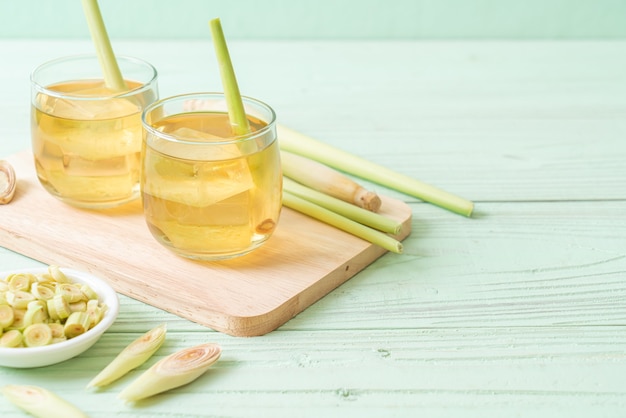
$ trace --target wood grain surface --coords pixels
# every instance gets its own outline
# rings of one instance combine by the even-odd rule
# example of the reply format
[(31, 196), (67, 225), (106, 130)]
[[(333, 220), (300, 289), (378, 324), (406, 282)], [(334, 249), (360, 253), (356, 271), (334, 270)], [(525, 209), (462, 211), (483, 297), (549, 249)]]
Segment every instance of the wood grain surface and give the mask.
[[(47, 193), (37, 180), (31, 152), (24, 151), (6, 159), (14, 166), (19, 181), (16, 195), (11, 204), (0, 207), (0, 245), (45, 263), (85, 270), (107, 279), (118, 292), (220, 331), (239, 336), (262, 335), (275, 329), (363, 269), (387, 251), (361, 239), (284, 207), (276, 232), (263, 246), (252, 253), (235, 259), (217, 262), (204, 262), (189, 260), (174, 254), (157, 243), (148, 231), (139, 201), (113, 209), (92, 211), (75, 208), (58, 201)], [(380, 213), (404, 223), (396, 238), (402, 239), (410, 234), (411, 210), (404, 202), (384, 197)]]

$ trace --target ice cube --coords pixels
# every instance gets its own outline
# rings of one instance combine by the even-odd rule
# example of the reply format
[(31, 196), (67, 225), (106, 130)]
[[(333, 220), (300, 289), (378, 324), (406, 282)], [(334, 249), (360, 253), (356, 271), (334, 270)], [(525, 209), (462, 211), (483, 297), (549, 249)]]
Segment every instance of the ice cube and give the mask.
[(140, 112), (141, 108), (130, 99), (119, 98), (104, 100), (91, 100), (87, 99), (79, 100), (73, 100), (49, 97), (41, 108), (44, 112), (56, 117), (73, 120), (103, 120), (119, 118), (131, 115)]
[(245, 159), (228, 160), (223, 162), (199, 162), (191, 164), (172, 160), (156, 155), (149, 156), (145, 166), (145, 191), (153, 196), (195, 207), (206, 207), (225, 200), (239, 194), (246, 192), (255, 186)]

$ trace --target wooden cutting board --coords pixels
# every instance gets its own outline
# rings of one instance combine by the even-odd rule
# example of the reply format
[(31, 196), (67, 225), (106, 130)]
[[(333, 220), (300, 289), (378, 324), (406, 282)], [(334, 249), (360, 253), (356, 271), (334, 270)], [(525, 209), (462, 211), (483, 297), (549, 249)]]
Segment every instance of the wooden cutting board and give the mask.
[[(179, 257), (158, 244), (147, 229), (139, 201), (118, 208), (100, 211), (91, 211), (74, 208), (59, 201), (48, 194), (37, 180), (30, 152), (25, 151), (7, 158), (15, 169), (18, 181), (15, 197), (10, 204), (0, 206), (0, 245), (41, 262), (90, 272), (104, 278), (120, 293), (219, 331), (236, 336), (260, 336), (277, 328), (343, 283), (384, 254), (386, 250), (292, 210), (284, 208), (275, 234), (259, 249), (241, 258), (217, 262), (198, 262)], [(403, 222), (403, 228), (396, 238), (403, 240), (411, 233), (411, 210), (404, 202), (381, 195), (383, 202), (381, 213)]]

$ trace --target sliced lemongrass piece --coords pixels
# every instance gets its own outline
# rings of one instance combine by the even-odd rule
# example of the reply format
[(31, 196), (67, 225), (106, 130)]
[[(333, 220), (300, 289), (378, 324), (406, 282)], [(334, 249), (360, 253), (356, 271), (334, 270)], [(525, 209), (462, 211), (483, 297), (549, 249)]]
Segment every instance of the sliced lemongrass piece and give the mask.
[(85, 333), (89, 328), (91, 323), (89, 315), (85, 312), (72, 312), (67, 319), (64, 325), (64, 333), (67, 338), (70, 339)]
[(84, 300), (79, 300), (81, 301), (70, 303), (69, 304), (69, 308), (72, 313), (77, 312), (86, 312), (87, 310), (87, 302)]
[(23, 332), (23, 342), (25, 346), (30, 347), (35, 347), (49, 345), (52, 341), (52, 331), (48, 325), (44, 323), (33, 323), (25, 328)]
[(1, 306), (0, 304), (0, 329), (8, 328), (9, 327), (13, 324), (14, 318), (14, 311), (12, 307), (6, 304), (2, 304)]
[(403, 248), (401, 242), (386, 234), (374, 229), (361, 224), (325, 208), (284, 190), (283, 197), (283, 202), (284, 206), (291, 208), (335, 227), (395, 253), (401, 253)]
[(0, 160), (0, 205), (7, 204), (11, 202), (14, 196), (16, 189), (17, 182), (15, 172), (12, 166), (9, 162), (4, 160)]
[(63, 320), (69, 317), (71, 311), (68, 303), (65, 298), (62, 294), (56, 294), (53, 298), (47, 301), (48, 312), (51, 318), (55, 320)]
[(24, 316), (24, 327), (26, 328), (33, 324), (43, 323), (49, 318), (47, 311), (45, 302), (38, 300), (29, 303)]
[(62, 324), (53, 322), (54, 323), (48, 323), (48, 325), (51, 331), (52, 335), (52, 339), (51, 344), (57, 343), (60, 342), (67, 340), (67, 338), (65, 335), (64, 331), (64, 327)]
[(88, 383), (87, 387), (101, 387), (109, 384), (120, 378), (130, 371), (140, 366), (152, 356), (161, 346), (165, 340), (166, 334), (166, 324), (161, 324), (146, 333), (132, 342), (127, 346), (95, 377)]
[(0, 347), (11, 348), (15, 347), (19, 347), (22, 343), (23, 339), (23, 335), (21, 331), (14, 329), (10, 329), (2, 334), (0, 337)]
[(281, 151), (281, 162), (283, 171), (283, 175), (296, 181), (308, 187), (368, 210), (376, 213), (380, 209), (381, 203), (381, 199), (376, 193), (366, 189), (356, 182), (336, 170), (314, 160), (286, 151)]
[(53, 298), (56, 292), (54, 286), (49, 282), (34, 282), (31, 286), (31, 293), (36, 298), (40, 300), (48, 300)]
[(250, 128), (244, 108), (235, 74), (230, 56), (223, 31), (219, 17), (210, 21), (209, 25), (211, 32), (218, 63), (230, 120), (231, 126), (235, 135), (244, 135), (250, 132)]
[(86, 418), (87, 416), (75, 406), (47, 389), (35, 386), (15, 385), (5, 385), (2, 389), (3, 395), (11, 402), (18, 407), (36, 417), (47, 418)]
[(25, 309), (28, 305), (28, 303), (35, 300), (35, 297), (29, 292), (17, 290), (15, 291), (6, 291), (5, 296), (7, 301), (13, 308), (18, 309)]
[(67, 302), (70, 303), (78, 302), (79, 301), (87, 299), (84, 294), (81, 290), (79, 285), (72, 283), (62, 283), (56, 286), (56, 293), (63, 295)]
[(8, 285), (8, 289), (12, 291), (29, 291), (32, 283), (36, 280), (34, 275), (26, 273), (17, 273), (9, 275), (6, 279)]
[(90, 286), (86, 284), (81, 284), (80, 289), (87, 299), (88, 300), (95, 300), (99, 299), (97, 294)]
[(86, 304), (86, 312), (89, 316), (91, 324), (90, 328), (94, 327), (98, 323), (99, 323), (103, 316), (106, 311), (107, 307), (105, 304), (100, 305), (99, 301), (95, 299), (90, 299)]
[(464, 216), (471, 216), (474, 206), (473, 202), (452, 194), (420, 181), (377, 164), (317, 140), (281, 125), (277, 125), (279, 144), (282, 150), (292, 152), (320, 162), (336, 169), (418, 198)]
[(302, 198), (362, 224), (386, 233), (397, 234), (403, 225), (399, 222), (387, 217), (356, 206), (305, 186), (285, 177), (283, 180), (283, 186), (286, 191)]
[(124, 91), (128, 89), (127, 85), (123, 78), (113, 51), (106, 29), (98, 4), (97, 0), (82, 0), (83, 9), (86, 17), (91, 35), (103, 73), (106, 86), (113, 91)]
[(59, 283), (70, 283), (70, 281), (68, 277), (62, 272), (58, 266), (54, 265), (49, 265), (48, 268), (48, 273), (53, 281), (55, 281)]
[(13, 306), (13, 311), (14, 319), (12, 325), (6, 329), (13, 329), (17, 330), (21, 332), (24, 328), (24, 321), (26, 310), (27, 309), (18, 309), (14, 307)]
[(208, 343), (178, 351), (160, 360), (142, 374), (119, 394), (119, 398), (130, 402), (140, 400), (190, 383), (206, 372), (208, 368), (218, 360), (221, 354), (221, 349), (219, 345), (212, 343)]

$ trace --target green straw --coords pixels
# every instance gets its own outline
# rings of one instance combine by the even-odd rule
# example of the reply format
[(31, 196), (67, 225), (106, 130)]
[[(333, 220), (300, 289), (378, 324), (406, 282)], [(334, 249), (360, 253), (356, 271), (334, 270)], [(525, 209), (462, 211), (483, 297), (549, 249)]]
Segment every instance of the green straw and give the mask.
[(129, 90), (123, 78), (114, 54), (104, 23), (97, 1), (98, 0), (81, 0), (91, 35), (103, 73), (106, 87), (114, 91), (120, 91)]
[(235, 135), (244, 135), (249, 133), (250, 129), (244, 108), (241, 96), (225, 38), (219, 18), (215, 18), (209, 22), (220, 71), (223, 87), (228, 109), (231, 126)]

